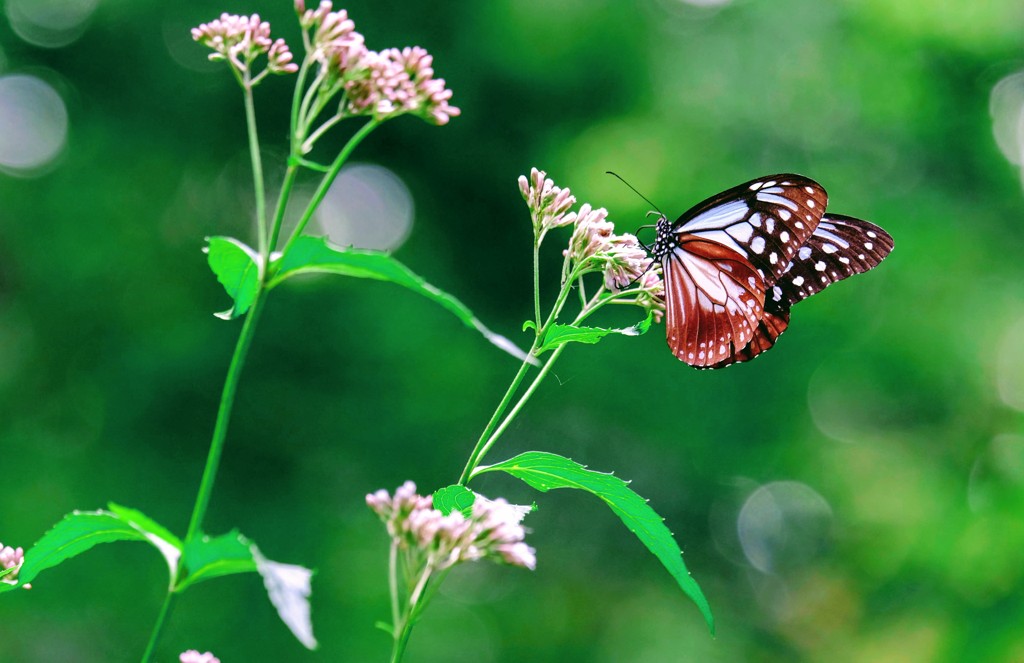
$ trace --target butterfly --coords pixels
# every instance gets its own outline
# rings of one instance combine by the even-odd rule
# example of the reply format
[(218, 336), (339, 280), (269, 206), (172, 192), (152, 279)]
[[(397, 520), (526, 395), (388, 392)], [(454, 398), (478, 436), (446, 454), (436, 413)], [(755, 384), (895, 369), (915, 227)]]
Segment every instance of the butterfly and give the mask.
[(667, 341), (675, 356), (695, 368), (720, 368), (752, 359), (771, 348), (789, 325), (791, 306), (834, 283), (877, 266), (895, 246), (891, 236), (875, 224), (848, 216), (826, 213), (827, 195), (820, 183), (796, 174), (778, 174), (758, 178), (725, 191), (698, 204), (672, 222), (662, 213), (657, 221), (652, 256), (662, 267), (665, 292)]

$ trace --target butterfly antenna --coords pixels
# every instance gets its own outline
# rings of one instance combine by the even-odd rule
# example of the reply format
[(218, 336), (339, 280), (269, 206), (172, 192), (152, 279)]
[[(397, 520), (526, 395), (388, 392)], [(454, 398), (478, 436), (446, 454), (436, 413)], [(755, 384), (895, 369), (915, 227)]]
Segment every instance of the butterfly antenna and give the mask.
[(652, 207), (660, 214), (665, 215), (659, 208), (622, 177), (613, 171), (606, 171), (606, 174), (612, 175), (623, 183)]

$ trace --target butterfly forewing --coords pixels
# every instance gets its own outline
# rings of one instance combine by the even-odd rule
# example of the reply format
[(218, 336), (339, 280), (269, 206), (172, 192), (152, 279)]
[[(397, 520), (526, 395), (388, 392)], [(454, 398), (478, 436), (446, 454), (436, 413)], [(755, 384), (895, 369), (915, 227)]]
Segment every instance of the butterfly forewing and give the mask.
[(736, 251), (754, 266), (766, 280), (773, 281), (781, 275), (798, 250), (813, 233), (827, 205), (827, 196), (823, 188), (811, 179), (796, 174), (779, 174), (759, 178), (732, 188), (695, 206), (681, 216), (673, 225), (675, 233), (690, 233), (722, 244)]
[(710, 368), (721, 368), (736, 362), (748, 361), (772, 347), (777, 339), (787, 329), (792, 305), (820, 291), (829, 285), (850, 276), (868, 271), (879, 264), (891, 251), (894, 245), (893, 238), (876, 224), (843, 215), (825, 214), (812, 235), (775, 282), (766, 281), (766, 294), (763, 315), (749, 344), (734, 355), (715, 364)]
[(675, 356), (691, 365), (701, 367), (710, 366), (725, 359), (751, 341), (763, 311), (764, 295), (764, 281), (753, 266), (739, 254), (727, 246), (693, 235), (684, 234), (675, 239), (676, 245), (669, 254), (661, 259), (666, 286), (668, 342)]

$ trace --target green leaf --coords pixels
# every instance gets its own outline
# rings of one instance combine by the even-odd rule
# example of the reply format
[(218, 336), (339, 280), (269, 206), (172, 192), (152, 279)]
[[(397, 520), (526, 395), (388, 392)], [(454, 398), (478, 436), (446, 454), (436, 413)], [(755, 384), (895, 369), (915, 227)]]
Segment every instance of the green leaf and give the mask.
[(241, 316), (250, 308), (258, 293), (260, 262), (258, 254), (252, 249), (235, 238), (215, 236), (207, 238), (208, 245), (203, 249), (207, 254), (209, 266), (234, 302), (233, 306), (226, 311), (214, 314), (223, 319), (228, 320)]
[(234, 530), (226, 534), (212, 538), (205, 535), (188, 543), (184, 550), (184, 563), (188, 572), (186, 577), (179, 586), (178, 590), (182, 591), (189, 586), (212, 578), (231, 574), (257, 572), (257, 568), (250, 549), (253, 543)]
[(684, 593), (696, 603), (713, 634), (714, 622), (710, 607), (698, 584), (690, 575), (682, 559), (682, 553), (679, 546), (659, 515), (648, 505), (646, 500), (631, 490), (625, 481), (613, 475), (590, 470), (570, 459), (551, 453), (530, 451), (495, 465), (477, 468), (472, 475), (499, 470), (518, 478), (542, 493), (557, 488), (575, 488), (590, 492), (602, 500), (661, 562), (675, 579)]
[(454, 511), (458, 511), (468, 518), (472, 516), (472, 508), (476, 498), (475, 494), (463, 485), (456, 484), (445, 487), (438, 490), (433, 494), (433, 507), (447, 516)]
[(650, 312), (645, 319), (630, 327), (615, 329), (570, 325), (557, 323), (550, 326), (545, 333), (538, 352), (548, 351), (566, 343), (575, 342), (590, 344), (594, 344), (610, 334), (618, 334), (628, 336), (636, 336), (646, 333), (650, 327), (654, 316)]
[[(146, 541), (155, 546), (164, 556), (172, 570), (177, 562), (179, 552), (175, 545), (176, 537), (168, 540), (156, 532), (167, 531), (135, 510), (118, 507), (126, 514), (133, 514), (129, 517), (108, 511), (83, 512), (77, 511), (68, 514), (27, 551), (18, 578), (20, 585), (34, 580), (38, 574), (88, 550), (98, 544), (119, 541)], [(15, 586), (1, 584), (0, 591), (7, 591)]]
[(182, 542), (178, 537), (161, 525), (157, 523), (141, 512), (137, 510), (110, 502), (108, 505), (109, 510), (123, 520), (133, 525), (138, 529), (144, 532), (153, 534), (171, 544), (180, 551), (182, 547)]
[(466, 326), (479, 332), (490, 342), (499, 348), (520, 359), (537, 363), (508, 339), (490, 330), (480, 322), (470, 310), (456, 298), (429, 284), (405, 266), (384, 252), (350, 248), (341, 248), (330, 245), (325, 237), (299, 236), (288, 249), (286, 253), (272, 265), (273, 275), (267, 287), (272, 288), (290, 277), (301, 274), (330, 274), (392, 282), (428, 298), (437, 303), (460, 319)]

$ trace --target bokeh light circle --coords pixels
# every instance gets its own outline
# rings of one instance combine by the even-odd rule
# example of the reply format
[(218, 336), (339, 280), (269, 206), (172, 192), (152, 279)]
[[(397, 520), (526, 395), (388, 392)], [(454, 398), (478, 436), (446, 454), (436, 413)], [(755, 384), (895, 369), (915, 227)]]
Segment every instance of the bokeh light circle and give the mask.
[(399, 177), (387, 168), (372, 164), (353, 164), (343, 169), (328, 191), (315, 216), (316, 222), (335, 244), (360, 248), (384, 250), (393, 250), (399, 247), (408, 236), (412, 226), (414, 207), (411, 193)]
[(35, 46), (50, 48), (64, 47), (78, 39), (87, 29), (90, 18), (98, 5), (98, 0), (8, 0), (5, 4), (5, 12), (13, 30), (21, 39)]
[(751, 566), (764, 573), (771, 573), (804, 566), (827, 544), (832, 521), (832, 509), (821, 495), (805, 484), (794, 481), (779, 481), (762, 485), (748, 497), (740, 511), (737, 520), (737, 531), (744, 554)]
[(998, 361), (996, 368), (996, 384), (998, 393), (1002, 401), (1007, 405), (1019, 411), (1024, 411), (1024, 342), (1024, 316), (1007, 327), (999, 346)]
[(1024, 72), (1017, 72), (1001, 79), (993, 88), (990, 97), (990, 112), (993, 122), (993, 131), (997, 144), (1004, 155), (1011, 163), (1021, 164), (1024, 157)]
[(39, 78), (30, 75), (18, 74), (0, 77), (0, 170), (13, 174), (30, 175), (52, 162), (66, 146), (68, 126), (68, 113), (63, 100), (54, 88)]

